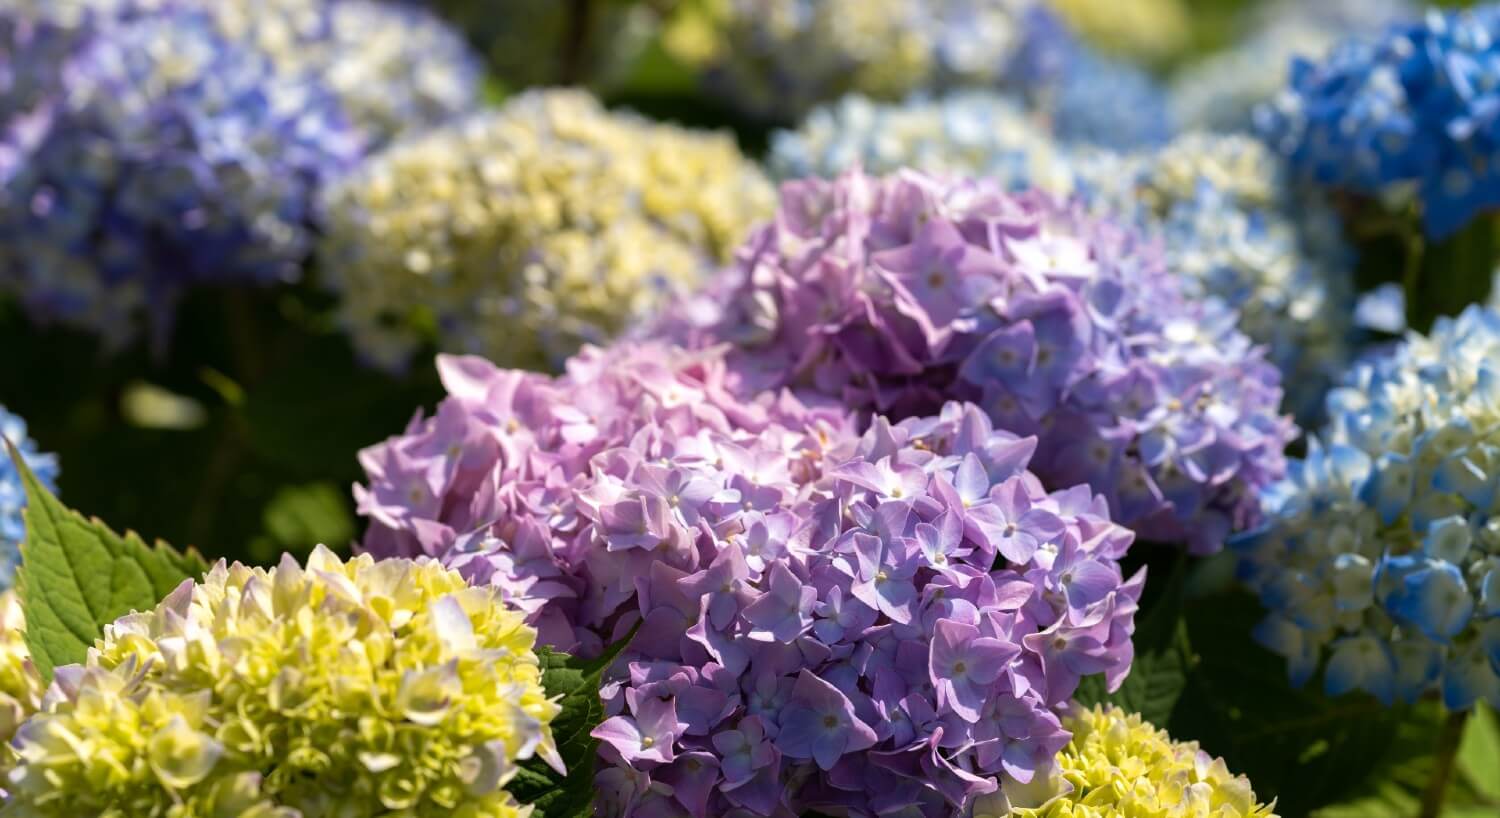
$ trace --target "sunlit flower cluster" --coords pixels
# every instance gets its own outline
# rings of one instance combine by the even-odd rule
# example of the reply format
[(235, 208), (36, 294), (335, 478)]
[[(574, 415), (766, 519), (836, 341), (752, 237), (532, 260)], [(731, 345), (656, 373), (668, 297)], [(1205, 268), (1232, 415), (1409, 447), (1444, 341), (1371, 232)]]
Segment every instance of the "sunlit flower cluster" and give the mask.
[(1391, 25), (1381, 36), (1348, 39), (1320, 61), (1295, 63), (1287, 88), (1257, 113), (1257, 123), (1272, 146), (1287, 156), (1298, 172), (1322, 185), (1396, 202), (1416, 201), (1428, 236), (1439, 238), (1451, 235), (1482, 213), (1500, 206), (1500, 127), (1493, 113), (1500, 100), (1500, 5), (1488, 4), (1467, 10), (1431, 11), (1419, 21)]
[(1047, 786), (1026, 788), (1030, 800), (1047, 799), (1035, 807), (1018, 798), (1009, 813), (994, 812), (1014, 818), (1275, 818), (1274, 807), (1259, 803), (1247, 778), (1231, 774), (1222, 760), (1208, 756), (1195, 742), (1174, 742), (1167, 733), (1145, 722), (1141, 717), (1113, 707), (1077, 708), (1063, 721), (1073, 738), (1059, 754)]
[[(45, 686), (26, 645), (24, 615), (14, 591), (8, 590), (0, 594), (0, 742), (8, 744), (22, 722), (40, 709)], [(14, 759), (7, 751), (0, 751), (7, 754), (0, 757), (0, 768), (7, 769)]]
[(143, 317), (160, 340), (169, 329), (175, 305), (188, 287), (200, 284), (277, 281), (296, 278), (310, 249), (313, 194), (321, 180), (348, 167), (359, 156), (360, 140), (343, 117), (336, 100), (314, 84), (282, 74), (259, 52), (222, 38), (210, 17), (197, 11), (148, 15), (93, 39), (70, 63), (67, 87), (5, 144), (15, 163), (0, 190), (0, 286), (18, 296), (36, 318), (93, 329), (114, 345), (133, 338)]
[(328, 223), (320, 254), (320, 270), (340, 293), (343, 319), (363, 354), (376, 363), (399, 368), (426, 342), (448, 351), (482, 353), (508, 366), (555, 367), (584, 342), (602, 342), (725, 259), (754, 223), (771, 213), (775, 196), (761, 172), (741, 156), (729, 136), (699, 133), (610, 112), (579, 91), (547, 91), (518, 96), (499, 111), (478, 114), (385, 150), (329, 189), (324, 205)]
[(946, 181), (910, 171), (882, 178), (851, 172), (835, 182), (812, 180), (785, 185), (778, 219), (751, 239), (726, 277), (720, 313), (696, 319), (702, 326), (673, 329), (696, 344), (735, 343), (732, 363), (742, 390), (784, 387), (825, 395), (852, 408), (899, 418), (930, 414), (948, 400), (972, 400), (987, 409), (998, 427), (1041, 438), (1032, 468), (1052, 487), (1086, 483), (1106, 497), (1117, 518), (1150, 539), (1188, 543), (1196, 552), (1214, 552), (1229, 532), (1255, 521), (1257, 489), (1282, 475), (1282, 450), (1295, 428), (1277, 413), (1281, 392), (1279, 374), (1235, 327), (1235, 315), (1218, 305), (1185, 298), (1180, 280), (1168, 272), (1158, 246), (1142, 239), (1135, 231), (1039, 193), (1008, 195), (995, 182)]
[(19, 758), (8, 779), (6, 815), (207, 818), (211, 816), (462, 816), (466, 818), (514, 818), (526, 813), (503, 788), (520, 758), (556, 756), (548, 724), (559, 708), (543, 694), (533, 631), (489, 589), (469, 587), (458, 575), (435, 564), (361, 557), (344, 562), (320, 547), (303, 568), (289, 557), (270, 570), (219, 564), (198, 583), (185, 582), (152, 611), (127, 615), (108, 627), (84, 664), (59, 668), (41, 711), (22, 724), (12, 745)]
[(337, 97), (350, 120), (371, 144), (381, 144), (405, 133), (419, 133), (478, 106), (481, 95), (482, 62), (456, 30), (420, 5), (380, 0), (167, 0), (175, 3), (201, 6), (214, 16), (217, 25), (229, 40), (251, 43), (268, 56), (281, 72), (317, 77)]
[(1323, 679), (1330, 694), (1362, 688), (1384, 701), (1409, 700), (1439, 689), (1450, 709), (1466, 709), (1481, 699), (1500, 706), (1500, 517), (1493, 516), (1500, 502), (1500, 369), (1500, 313), (1475, 305), (1455, 319), (1440, 319), (1429, 337), (1413, 333), (1392, 353), (1357, 366), (1328, 400), (1329, 425), (1304, 460), (1292, 462), (1289, 479), (1266, 494), (1268, 525), (1236, 541), (1243, 577), (1269, 611), (1255, 634), (1264, 645), (1287, 658), (1294, 682), (1307, 681), (1327, 658)]
[(1050, 82), (1023, 89), (1032, 106), (1049, 124), (1049, 129), (1060, 141), (1128, 151), (1167, 142), (1174, 131), (1169, 102), (1165, 89), (1147, 72), (1122, 60), (1078, 46), (1066, 49), (1063, 68)]
[[(535, 621), (544, 640), (588, 656), (642, 623), (603, 692), (609, 718), (595, 730), (608, 765), (596, 781), (604, 815), (669, 813), (775, 815), (841, 808), (863, 815), (901, 807), (942, 817), (1009, 777), (1027, 781), (1068, 740), (1054, 712), (1068, 701), (1082, 676), (1100, 674), (1116, 685), (1130, 667), (1134, 611), (1144, 575), (1125, 583), (1118, 564), (1133, 535), (1109, 521), (1105, 502), (1083, 486), (1049, 494), (1025, 468), (1036, 441), (997, 431), (975, 407), (949, 403), (935, 416), (892, 425), (879, 419), (859, 438), (838, 414), (808, 409), (784, 393), (742, 402), (725, 389), (719, 351), (691, 352), (650, 344), (584, 352), (559, 379), (495, 368), (476, 358), (440, 362), (450, 396), (435, 416), (362, 456), (372, 485), (360, 491), (361, 510), (374, 522), (365, 546), (377, 554), (429, 553), (502, 592)], [(856, 774), (877, 755), (890, 775)]]
[(1240, 314), (1239, 327), (1255, 342), (1268, 346), (1269, 359), (1281, 369), (1287, 389), (1287, 406), (1300, 417), (1316, 417), (1330, 383), (1343, 372), (1349, 357), (1350, 317), (1341, 305), (1353, 301), (1353, 251), (1342, 243), (1340, 221), (1315, 191), (1293, 186), (1278, 157), (1250, 137), (1187, 133), (1158, 150), (1115, 159), (1097, 157), (1078, 164), (1096, 205), (1124, 213), (1139, 212), (1148, 228), (1163, 237), (1169, 269), (1181, 276), (1195, 295), (1220, 299)]
[[(19, 562), (19, 545), (24, 538), (25, 528), (23, 513), (27, 498), (20, 474), (12, 460), (0, 445), (0, 590), (13, 586), (15, 570)], [(55, 490), (55, 482), (58, 475), (58, 464), (54, 455), (41, 453), (35, 442), (28, 437), (26, 424), (23, 419), (0, 406), (0, 437), (16, 448), (29, 468), (42, 484), (50, 490)]]
[(1026, 42), (1034, 14), (1047, 14), (1038, 0), (864, 0), (855, 4), (832, 0), (712, 0), (706, 4), (704, 27), (713, 32), (713, 44), (698, 59), (705, 64), (711, 87), (726, 94), (744, 110), (772, 120), (796, 119), (813, 107), (856, 92), (880, 99), (895, 99), (917, 90), (994, 82), (1006, 76), (1008, 65)]
[(1181, 127), (1228, 132), (1251, 130), (1255, 107), (1272, 99), (1286, 86), (1289, 69), (1296, 58), (1315, 60), (1323, 58), (1339, 40), (1353, 34), (1369, 34), (1393, 20), (1414, 14), (1410, 0), (1275, 0), (1240, 24), (1245, 32), (1232, 47), (1186, 63), (1173, 75), (1171, 94), (1174, 117)]
[(881, 175), (909, 167), (935, 175), (962, 174), (994, 179), (1014, 191), (1034, 187), (1065, 195), (1073, 189), (1073, 172), (1064, 149), (1015, 100), (996, 93), (969, 91), (932, 99), (919, 98), (900, 103), (881, 103), (862, 96), (849, 96), (837, 103), (814, 110), (796, 130), (774, 133), (769, 163), (774, 174), (786, 179), (814, 176), (833, 177), (856, 167)]

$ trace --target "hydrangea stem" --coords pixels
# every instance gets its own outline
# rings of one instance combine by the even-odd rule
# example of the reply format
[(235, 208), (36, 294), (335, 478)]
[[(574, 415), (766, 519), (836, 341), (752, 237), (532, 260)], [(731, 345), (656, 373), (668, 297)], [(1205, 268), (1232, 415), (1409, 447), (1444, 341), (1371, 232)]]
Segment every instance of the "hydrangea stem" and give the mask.
[(1470, 711), (1449, 712), (1442, 728), (1435, 753), (1436, 766), (1422, 799), (1420, 818), (1439, 818), (1454, 770), (1457, 755), (1461, 744), (1465, 726)]
[(1437, 317), (1456, 315), (1471, 303), (1486, 303), (1497, 260), (1496, 221), (1491, 216), (1476, 219), (1461, 231), (1440, 241), (1430, 241), (1415, 231), (1408, 240), (1409, 254), (1404, 286), (1407, 298), (1408, 325), (1421, 332), (1428, 331)]

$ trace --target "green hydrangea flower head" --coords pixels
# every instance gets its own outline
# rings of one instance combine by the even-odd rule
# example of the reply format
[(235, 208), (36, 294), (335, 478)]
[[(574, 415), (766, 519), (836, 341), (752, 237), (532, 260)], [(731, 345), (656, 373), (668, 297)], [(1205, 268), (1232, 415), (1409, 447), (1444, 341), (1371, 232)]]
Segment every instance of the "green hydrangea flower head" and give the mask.
[(559, 709), (543, 692), (533, 630), (490, 589), (469, 587), (460, 576), (433, 563), (356, 557), (346, 562), (320, 546), (302, 567), (289, 557), (270, 570), (220, 563), (199, 582), (185, 582), (152, 611), (127, 615), (108, 627), (83, 664), (60, 668), (43, 701), (43, 711), (22, 725), (13, 743), (20, 758), (6, 785), (12, 796), (0, 815), (18, 818), (89, 815), (104, 818), (438, 818), (523, 818), (529, 811), (503, 789), (520, 759), (538, 755), (560, 765), (548, 725)]
[[(1036, 802), (1040, 792), (1040, 806), (1010, 806), (1011, 818), (1276, 818), (1273, 805), (1258, 804), (1248, 779), (1230, 774), (1223, 761), (1206, 755), (1195, 742), (1179, 743), (1138, 716), (1113, 707), (1075, 708), (1063, 722), (1073, 734), (1072, 740), (1058, 755), (1050, 777), (1039, 775), (1024, 794), (1008, 793), (1011, 803)], [(1005, 796), (997, 796), (992, 805), (976, 805), (973, 816), (1003, 815)]]

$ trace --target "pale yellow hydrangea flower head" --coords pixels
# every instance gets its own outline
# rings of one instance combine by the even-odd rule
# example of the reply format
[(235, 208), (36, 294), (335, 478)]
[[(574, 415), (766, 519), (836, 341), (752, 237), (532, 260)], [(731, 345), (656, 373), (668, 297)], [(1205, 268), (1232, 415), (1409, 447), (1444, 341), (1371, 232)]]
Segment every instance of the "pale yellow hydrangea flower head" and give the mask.
[[(1247, 778), (1232, 776), (1221, 759), (1211, 758), (1193, 742), (1175, 743), (1167, 733), (1117, 708), (1075, 709), (1063, 723), (1074, 734), (1071, 743), (1058, 754), (1050, 780), (1033, 782), (1033, 788), (1052, 790), (1040, 806), (1013, 806), (1008, 814), (1014, 818), (1276, 818), (1272, 807), (1258, 803)], [(986, 809), (982, 805), (974, 810), (976, 818)], [(1011, 801), (1020, 804), (1026, 799), (1012, 796)]]
[(633, 114), (611, 113), (582, 91), (533, 92), (516, 98), (499, 111), (481, 114), (383, 152), (330, 191), (326, 200), (327, 234), (320, 253), (322, 271), (342, 294), (343, 318), (364, 355), (378, 364), (399, 368), (422, 344), (433, 342), (444, 352), (483, 354), (503, 366), (542, 368), (557, 365), (585, 342), (603, 342), (728, 259), (753, 225), (773, 213), (775, 192), (762, 173), (740, 154), (731, 138), (652, 123)]
[(39, 708), (45, 685), (33, 663), (24, 638), (24, 619), (18, 599), (13, 589), (0, 593), (0, 742), (9, 742), (22, 722)]
[(469, 587), (458, 574), (431, 563), (357, 557), (346, 562), (320, 546), (302, 567), (289, 557), (270, 570), (220, 563), (198, 583), (186, 582), (152, 611), (127, 615), (108, 627), (84, 664), (60, 669), (39, 713), (21, 727), (14, 743), (20, 758), (7, 783), (12, 797), (0, 815), (120, 818), (420, 818), (518, 818), (529, 812), (503, 789), (520, 758), (557, 756), (548, 725), (559, 708), (542, 690), (534, 631), (490, 589)]

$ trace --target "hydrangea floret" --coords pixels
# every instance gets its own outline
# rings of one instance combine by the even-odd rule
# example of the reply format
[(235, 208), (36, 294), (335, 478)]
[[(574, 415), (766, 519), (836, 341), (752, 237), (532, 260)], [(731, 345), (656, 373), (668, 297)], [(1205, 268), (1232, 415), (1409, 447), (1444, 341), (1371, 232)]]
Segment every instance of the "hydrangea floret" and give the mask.
[(188, 287), (203, 284), (276, 282), (297, 277), (312, 245), (313, 194), (322, 180), (349, 167), (361, 152), (360, 136), (348, 126), (335, 99), (310, 80), (288, 77), (257, 51), (225, 39), (207, 13), (172, 11), (124, 23), (93, 39), (68, 65), (66, 86), (5, 143), (13, 163), (0, 188), (0, 289), (16, 294), (36, 319), (93, 329), (116, 347), (135, 336), (144, 317), (160, 341), (169, 331), (174, 307)]
[(995, 182), (940, 179), (909, 171), (884, 178), (852, 172), (835, 181), (810, 180), (786, 184), (776, 221), (754, 235), (725, 276), (723, 309), (671, 328), (694, 344), (733, 343), (737, 387), (745, 392), (786, 387), (830, 397), (855, 409), (899, 418), (932, 414), (948, 400), (972, 400), (989, 412), (998, 427), (1040, 438), (1032, 468), (1052, 488), (1084, 482), (1106, 497), (1116, 519), (1151, 540), (1185, 542), (1196, 552), (1213, 552), (1231, 530), (1251, 525), (1259, 512), (1254, 493), (1284, 473), (1283, 448), (1296, 428), (1277, 413), (1281, 378), (1262, 352), (1235, 328), (1235, 315), (1217, 303), (1189, 298), (1164, 263), (1160, 248), (1131, 229), (1040, 193), (1008, 194)]
[(1289, 158), (1295, 170), (1320, 184), (1396, 204), (1416, 203), (1428, 236), (1443, 239), (1500, 204), (1500, 127), (1492, 112), (1500, 100), (1500, 5), (1492, 3), (1465, 10), (1431, 10), (1421, 20), (1391, 25), (1381, 35), (1347, 40), (1318, 62), (1296, 61), (1286, 89), (1257, 113), (1258, 126), (1271, 145)]
[[(0, 448), (0, 589), (7, 589), (13, 586), (16, 568), (20, 561), (19, 546), (25, 535), (23, 513), (26, 503), (26, 494), (20, 473), (1, 445)], [(21, 418), (0, 406), (0, 437), (15, 447), (28, 467), (40, 482), (51, 491), (55, 491), (59, 469), (56, 456), (39, 451), (37, 444), (28, 435), (26, 422)]]
[(1288, 479), (1266, 493), (1267, 525), (1235, 541), (1242, 576), (1268, 610), (1256, 633), (1258, 641), (1287, 659), (1292, 681), (1303, 684), (1322, 666), (1325, 687), (1332, 695), (1362, 689), (1385, 702), (1408, 701), (1438, 690), (1451, 710), (1465, 710), (1481, 699), (1500, 706), (1500, 517), (1494, 516), (1500, 496), (1500, 453), (1495, 438), (1500, 422), (1500, 312), (1475, 305), (1456, 318), (1440, 319), (1429, 336), (1411, 333), (1396, 350), (1356, 366), (1328, 399), (1329, 424), (1304, 459), (1292, 462)]
[(199, 582), (187, 581), (152, 611), (125, 616), (107, 628), (83, 664), (59, 668), (40, 712), (21, 725), (12, 746), (20, 758), (8, 778), (9, 799), (0, 814), (19, 817), (98, 815), (107, 818), (208, 818), (212, 816), (459, 816), (463, 818), (519, 818), (528, 812), (503, 789), (519, 758), (556, 756), (548, 725), (559, 707), (542, 693), (534, 632), (494, 589), (469, 587), (458, 574), (433, 563), (358, 557), (345, 562), (320, 546), (303, 567), (288, 556), (271, 570), (219, 563)]
[(634, 115), (611, 113), (580, 91), (546, 91), (516, 97), (499, 111), (478, 114), (383, 151), (327, 191), (324, 206), (328, 222), (320, 253), (321, 270), (341, 294), (343, 320), (365, 357), (387, 367), (401, 367), (422, 344), (434, 341), (442, 350), (485, 354), (506, 365), (553, 368), (585, 342), (602, 342), (725, 260), (752, 225), (773, 211), (774, 194), (761, 172), (740, 155), (731, 137), (654, 124)]
[(1280, 368), (1287, 391), (1286, 406), (1302, 419), (1319, 415), (1325, 393), (1349, 362), (1352, 327), (1347, 311), (1338, 306), (1353, 300), (1354, 253), (1342, 240), (1339, 218), (1317, 193), (1293, 183), (1279, 157), (1250, 136), (1189, 132), (1158, 149), (1122, 157), (1097, 155), (1075, 160), (1076, 172), (1094, 207), (1137, 214), (1145, 228), (1163, 237), (1168, 267), (1185, 278), (1188, 289), (1196, 296), (1218, 298), (1240, 314), (1240, 328), (1253, 340), (1266, 346), (1269, 359)]
[(783, 815), (817, 811), (869, 816), (895, 811), (946, 817), (1009, 778), (1026, 780), (1068, 741), (1056, 714), (1087, 674), (1119, 684), (1130, 664), (1133, 618), (1144, 574), (1124, 582), (1118, 563), (1133, 535), (1109, 520), (1104, 501), (1083, 486), (1049, 494), (1025, 468), (1036, 441), (995, 430), (978, 408), (950, 403), (934, 416), (891, 424), (879, 419), (858, 439), (831, 415), (801, 406), (786, 394), (739, 402), (724, 390), (718, 352), (692, 353), (650, 345), (584, 353), (560, 379), (497, 370), (477, 359), (444, 359), (450, 396), (436, 416), (364, 455), (372, 482), (360, 502), (375, 524), (365, 545), (381, 555), (424, 549), (478, 581), (499, 584), (548, 636), (587, 655), (641, 624), (603, 689), (608, 718), (594, 731), (607, 764), (595, 781), (604, 815)]
[[(1073, 738), (1058, 755), (1046, 783), (1017, 789), (1026, 791), (1008, 812), (998, 798), (974, 811), (975, 818), (1191, 818), (1276, 818), (1273, 805), (1259, 803), (1247, 778), (1231, 774), (1222, 759), (1210, 757), (1194, 742), (1175, 742), (1167, 733), (1145, 722), (1141, 717), (1113, 707), (1075, 708), (1063, 721)], [(1027, 803), (1040, 797), (1047, 799), (1034, 807)]]

